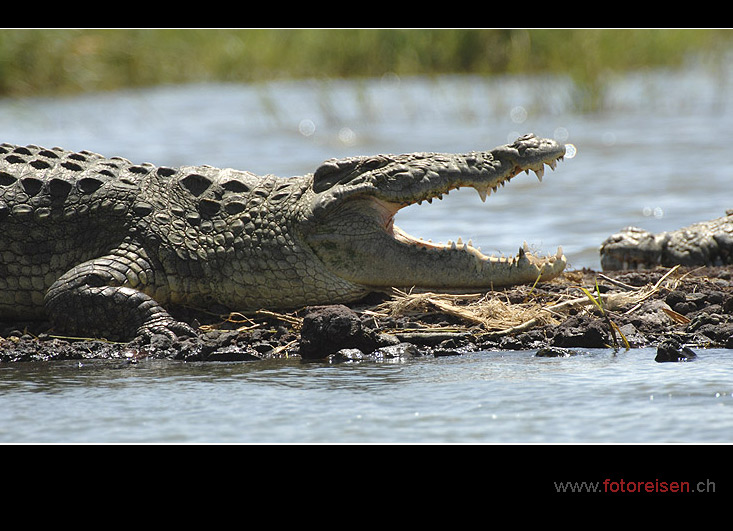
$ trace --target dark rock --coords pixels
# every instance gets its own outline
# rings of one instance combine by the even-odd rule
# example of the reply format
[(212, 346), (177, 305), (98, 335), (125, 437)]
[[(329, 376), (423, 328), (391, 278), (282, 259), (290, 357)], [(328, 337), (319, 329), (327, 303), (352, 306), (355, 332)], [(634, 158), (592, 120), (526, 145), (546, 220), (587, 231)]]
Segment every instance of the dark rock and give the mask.
[[(620, 326), (619, 329), (629, 343), (630, 347), (641, 347), (647, 344), (647, 342), (643, 334), (640, 333), (634, 325), (633, 323), (627, 323)], [(618, 338), (621, 343), (624, 339)]]
[(673, 338), (666, 338), (657, 346), (657, 354), (655, 358), (656, 362), (669, 362), (692, 361), (698, 356), (688, 347), (681, 347), (678, 341)]
[(470, 337), (470, 334), (463, 332), (432, 330), (428, 328), (423, 331), (399, 332), (394, 335), (402, 342), (407, 342), (419, 345), (424, 345), (428, 346), (437, 345), (446, 341), (453, 341), (457, 343), (461, 342)]
[(437, 357), (453, 356), (462, 355), (471, 352), (475, 352), (480, 349), (473, 343), (469, 342), (463, 345), (452, 347), (445, 347), (439, 346), (433, 349), (432, 350), (432, 356)]
[(441, 357), (458, 356), (462, 354), (462, 352), (456, 350), (446, 349), (438, 349), (434, 349), (432, 353), (434, 357)]
[(265, 354), (273, 350), (275, 347), (269, 342), (261, 341), (263, 342), (258, 342), (251, 345), (251, 348), (261, 354)]
[(253, 361), (261, 359), (254, 350), (248, 347), (244, 347), (233, 345), (231, 345), (226, 347), (218, 349), (210, 353), (206, 357), (206, 361)]
[(395, 345), (390, 345), (378, 348), (373, 353), (374, 356), (385, 358), (401, 358), (416, 357), (420, 355), (418, 348), (414, 345), (410, 343), (403, 342)]
[(605, 348), (611, 342), (606, 325), (599, 320), (599, 318), (586, 315), (577, 315), (569, 318), (558, 327), (558, 330), (552, 340), (552, 346), (568, 347)]
[(341, 350), (355, 348), (367, 354), (382, 346), (398, 343), (398, 340), (387, 335), (378, 333), (375, 329), (367, 328), (359, 317), (357, 313), (343, 305), (308, 307), (301, 329), (300, 355), (304, 359), (317, 359), (324, 358)]
[(359, 361), (365, 359), (365, 355), (361, 350), (352, 348), (350, 349), (342, 349), (337, 352), (331, 356), (331, 361), (336, 362)]
[(150, 338), (150, 348), (154, 350), (166, 350), (172, 346), (173, 340), (168, 336), (164, 334), (153, 334)]
[(521, 335), (519, 336), (507, 336), (503, 337), (499, 343), (499, 347), (503, 350), (521, 350), (525, 348), (525, 344)]
[(568, 349), (557, 347), (546, 347), (538, 350), (535, 356), (538, 357), (569, 357), (575, 353)]
[(686, 301), (693, 303), (697, 309), (701, 309), (705, 307), (709, 302), (709, 297), (713, 294), (702, 292), (693, 292), (686, 295)]
[(696, 310), (697, 306), (693, 302), (683, 301), (684, 302), (679, 302), (675, 304), (672, 308), (674, 311), (682, 315), (686, 315)]
[(674, 290), (669, 293), (665, 298), (665, 302), (672, 308), (677, 304), (686, 301), (686, 296), (684, 292), (680, 290)]
[(686, 329), (687, 332), (701, 335), (711, 340), (721, 344), (725, 344), (730, 336), (733, 336), (733, 322), (728, 322), (729, 316), (722, 314), (700, 312), (691, 320)]
[(224, 329), (223, 331), (210, 331), (193, 338), (176, 341), (170, 355), (174, 359), (189, 361), (240, 361), (258, 358), (258, 352), (248, 346), (237, 346), (239, 332)]

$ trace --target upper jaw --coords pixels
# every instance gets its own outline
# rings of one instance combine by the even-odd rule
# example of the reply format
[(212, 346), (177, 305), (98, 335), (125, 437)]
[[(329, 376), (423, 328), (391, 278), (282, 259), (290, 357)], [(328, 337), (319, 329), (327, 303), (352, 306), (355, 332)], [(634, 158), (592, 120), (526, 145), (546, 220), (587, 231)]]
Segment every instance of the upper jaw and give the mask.
[[(541, 183), (546, 165), (555, 170), (558, 160), (563, 160), (566, 147), (552, 140), (539, 138), (531, 134), (519, 138), (514, 143), (498, 147), (488, 152), (473, 152), (461, 155), (413, 154), (412, 157), (422, 157), (433, 165), (424, 164), (422, 158), (411, 161), (413, 166), (412, 172), (399, 166), (391, 170), (393, 180), (399, 175), (402, 179), (401, 185), (380, 186), (376, 181), (372, 192), (375, 197), (387, 202), (405, 206), (415, 203), (430, 202), (436, 197), (440, 199), (452, 190), (464, 187), (474, 187), (482, 201), (523, 171), (527, 173), (533, 171)], [(388, 179), (386, 168), (373, 181)]]
[(541, 181), (545, 164), (554, 169), (556, 162), (565, 156), (565, 147), (552, 140), (540, 138), (530, 134), (519, 138), (513, 143), (497, 147), (490, 151), (480, 151), (463, 154), (415, 153), (396, 155), (379, 155), (371, 157), (352, 157), (344, 159), (332, 159), (325, 162), (313, 173), (310, 216), (317, 217), (340, 205), (343, 201), (364, 196), (378, 199), (384, 202), (405, 206), (441, 196), (451, 190), (463, 187), (473, 187), (483, 201), (493, 192), (522, 171), (534, 171)]

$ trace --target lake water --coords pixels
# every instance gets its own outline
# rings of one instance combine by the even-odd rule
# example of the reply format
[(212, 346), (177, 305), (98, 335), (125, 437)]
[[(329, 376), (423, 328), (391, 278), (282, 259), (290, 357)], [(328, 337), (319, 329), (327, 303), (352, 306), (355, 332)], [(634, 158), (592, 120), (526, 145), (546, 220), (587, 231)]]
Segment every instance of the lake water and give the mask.
[[(491, 148), (529, 132), (575, 145), (576, 153), (538, 183), (534, 176), (521, 176), (482, 204), (473, 190), (452, 192), (444, 201), (402, 210), (396, 223), (407, 232), (438, 241), (470, 239), (484, 250), (514, 254), (523, 241), (547, 254), (562, 246), (572, 268), (599, 267), (598, 246), (611, 233), (632, 224), (657, 232), (720, 216), (731, 207), (733, 107), (730, 60), (711, 65), (691, 63), (683, 71), (655, 71), (619, 76), (608, 86), (602, 112), (577, 112), (578, 94), (566, 79), (553, 77), (445, 77), (283, 82), (251, 85), (211, 84), (164, 87), (68, 97), (0, 100), (0, 141), (89, 150), (163, 165), (204, 164), (289, 176), (312, 172), (324, 159), (343, 156), (420, 151), (458, 152)], [(0, 442), (727, 442), (733, 440), (733, 350), (703, 350), (693, 363), (657, 364), (651, 348), (626, 352), (584, 351), (570, 358), (537, 359), (532, 352), (482, 352), (459, 357), (330, 365), (292, 361), (192, 364), (146, 361), (133, 365), (99, 362), (1, 365), (0, 370)]]
[(569, 358), (536, 358), (532, 352), (483, 352), (454, 357), (424, 358), (391, 363), (330, 364), (289, 361), (225, 363), (179, 363), (148, 361), (133, 365), (107, 361), (4, 365), (0, 370), (0, 441), (71, 442), (256, 442), (268, 443), (367, 442), (649, 442), (730, 441), (733, 427), (733, 350), (701, 350), (697, 361), (684, 363), (656, 363), (653, 348), (614, 353), (609, 350), (584, 351)]

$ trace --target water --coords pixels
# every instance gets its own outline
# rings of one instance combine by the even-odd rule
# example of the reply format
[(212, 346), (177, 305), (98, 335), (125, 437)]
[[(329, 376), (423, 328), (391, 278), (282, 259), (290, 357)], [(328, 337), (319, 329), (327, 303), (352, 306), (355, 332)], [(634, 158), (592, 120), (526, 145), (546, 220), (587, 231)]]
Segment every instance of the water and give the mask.
[[(312, 172), (325, 158), (386, 152), (437, 151), (454, 152), (495, 147), (529, 131), (575, 145), (578, 152), (539, 182), (532, 176), (521, 176), (482, 204), (473, 190), (453, 192), (444, 201), (402, 210), (396, 223), (408, 232), (438, 241), (470, 238), (486, 252), (515, 253), (522, 241), (547, 254), (562, 246), (572, 268), (599, 267), (598, 246), (611, 233), (632, 224), (657, 232), (718, 216), (733, 207), (729, 191), (733, 169), (728, 141), (733, 135), (733, 92), (730, 85), (731, 65), (725, 61), (713, 68), (691, 64), (682, 72), (665, 71), (619, 76), (609, 87), (603, 112), (576, 113), (576, 92), (564, 78), (507, 77), (503, 78), (459, 77), (287, 82), (255, 85), (190, 85), (56, 98), (0, 100), (0, 141), (90, 150), (163, 165), (206, 164), (288, 176)], [(0, 367), (0, 442), (726, 442), (733, 439), (733, 371), (731, 350), (702, 351), (693, 363), (657, 364), (650, 348), (627, 352), (589, 351), (562, 360), (535, 358), (533, 352), (478, 353), (459, 357), (333, 365), (291, 361), (195, 364), (148, 362), (125, 366), (115, 362), (20, 364)]]
[(656, 364), (652, 348), (616, 353), (610, 350), (582, 351), (569, 358), (537, 358), (530, 352), (482, 352), (456, 357), (424, 358), (391, 363), (326, 364), (289, 361), (191, 364), (151, 361), (130, 365), (104, 361), (6, 365), (0, 369), (0, 441), (69, 442), (356, 442), (652, 442), (729, 441), (733, 432), (733, 350), (707, 350), (695, 362)]

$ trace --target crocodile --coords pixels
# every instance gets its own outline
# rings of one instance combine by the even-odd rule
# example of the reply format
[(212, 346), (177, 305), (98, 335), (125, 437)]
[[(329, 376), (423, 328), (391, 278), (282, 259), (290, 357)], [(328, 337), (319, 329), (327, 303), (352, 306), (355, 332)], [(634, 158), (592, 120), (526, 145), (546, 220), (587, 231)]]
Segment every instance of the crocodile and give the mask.
[(601, 244), (600, 252), (602, 270), (649, 269), (659, 266), (670, 267), (677, 265), (688, 266), (716, 266), (733, 264), (733, 210), (727, 210), (726, 215), (712, 220), (699, 222), (677, 230), (655, 234), (637, 227), (627, 227), (609, 237)]
[(560, 247), (556, 254), (542, 258), (529, 253), (525, 243), (515, 257), (499, 258), (482, 254), (469, 240), (438, 244), (412, 237), (393, 224), (396, 212), (406, 206), (438, 198), (459, 187), (474, 187), (482, 200), (522, 171), (534, 171), (541, 181), (545, 165), (554, 168), (566, 151), (563, 145), (530, 134), (492, 150), (461, 154), (417, 153), (352, 157), (326, 160), (312, 174), (286, 178), (202, 165), (175, 167), (135, 164), (122, 157), (106, 157), (90, 151), (72, 151), (28, 145), (0, 144), (0, 320), (47, 320), (57, 332), (126, 341), (162, 334), (174, 338), (196, 334), (191, 326), (170, 316), (173, 304), (201, 308), (221, 307), (244, 311), (262, 309), (273, 310), (358, 301), (369, 293), (398, 287), (432, 290), (472, 290), (549, 280), (561, 274), (566, 263)]

